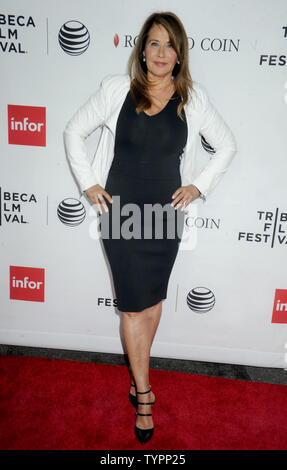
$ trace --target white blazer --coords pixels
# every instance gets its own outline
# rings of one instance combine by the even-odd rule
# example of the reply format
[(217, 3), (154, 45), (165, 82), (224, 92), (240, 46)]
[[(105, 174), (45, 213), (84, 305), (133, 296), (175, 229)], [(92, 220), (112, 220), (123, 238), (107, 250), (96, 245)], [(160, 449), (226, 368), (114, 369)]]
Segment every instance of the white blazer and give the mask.
[[(130, 87), (130, 80), (129, 75), (112, 74), (103, 78), (98, 89), (76, 112), (68, 122), (64, 130), (64, 141), (67, 157), (82, 193), (91, 186), (98, 184), (105, 187), (108, 174), (114, 155), (114, 150), (116, 127), (118, 116)], [(233, 134), (223, 119), (212, 105), (204, 88), (197, 82), (193, 80), (193, 89), (189, 95), (188, 101), (184, 106), (188, 130), (187, 142), (180, 159), (180, 171), (182, 186), (193, 184), (201, 191), (201, 198), (205, 201), (207, 196), (217, 184), (227, 169), (237, 150)], [(195, 162), (197, 137), (199, 133), (205, 138), (208, 143), (215, 151), (199, 175), (195, 175)], [(102, 127), (102, 131), (92, 164), (88, 156), (85, 140), (97, 127)]]

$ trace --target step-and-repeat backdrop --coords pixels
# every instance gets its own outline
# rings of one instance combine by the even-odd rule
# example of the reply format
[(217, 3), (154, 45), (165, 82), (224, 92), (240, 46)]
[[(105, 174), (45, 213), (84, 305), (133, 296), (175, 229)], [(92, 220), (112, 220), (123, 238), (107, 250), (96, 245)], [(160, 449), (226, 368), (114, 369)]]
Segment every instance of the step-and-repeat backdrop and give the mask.
[[(35, 0), (2, 0), (0, 14), (1, 91), (0, 98), (1, 130), (0, 231), (1, 240), (0, 287), (1, 306), (0, 321), (0, 343), (7, 344), (119, 353), (125, 351), (120, 329), (120, 318), (109, 265), (98, 232), (98, 218), (87, 197), (81, 194), (66, 157), (63, 142), (63, 129), (76, 110), (96, 91), (102, 78), (108, 74), (127, 73), (127, 63), (144, 20), (153, 11), (174, 11), (182, 20), (189, 38), (191, 76), (206, 88), (210, 98), (235, 135), (238, 151), (228, 171), (204, 203), (198, 199), (191, 204), (186, 212), (184, 235), (170, 279), (167, 298), (163, 303), (163, 314), (151, 352), (152, 356), (286, 368), (287, 344), (287, 287), (286, 264), (287, 236), (286, 174), (287, 168), (287, 4), (285, 0), (231, 1), (227, 0), (159, 1), (69, 0), (42, 2)], [(201, 170), (213, 155), (208, 143), (198, 134), (197, 171)], [(100, 136), (97, 130), (85, 140), (92, 163)]]

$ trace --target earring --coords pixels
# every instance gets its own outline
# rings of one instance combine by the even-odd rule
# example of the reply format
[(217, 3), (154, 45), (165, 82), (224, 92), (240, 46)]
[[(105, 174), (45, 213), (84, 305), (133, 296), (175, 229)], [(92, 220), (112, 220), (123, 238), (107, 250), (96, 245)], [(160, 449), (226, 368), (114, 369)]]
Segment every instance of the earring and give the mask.
[(146, 60), (145, 55), (143, 55), (143, 62), (147, 61)]
[(180, 64), (180, 62), (181, 61), (177, 60), (177, 64)]

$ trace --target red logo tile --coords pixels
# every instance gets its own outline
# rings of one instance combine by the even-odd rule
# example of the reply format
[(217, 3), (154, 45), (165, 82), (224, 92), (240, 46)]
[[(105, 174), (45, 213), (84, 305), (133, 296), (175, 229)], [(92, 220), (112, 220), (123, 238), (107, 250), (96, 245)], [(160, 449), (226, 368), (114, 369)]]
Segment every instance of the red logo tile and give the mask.
[(10, 266), (10, 299), (44, 302), (44, 284), (45, 270), (42, 268), (22, 267), (16, 266)]
[(44, 107), (25, 106), (13, 105), (8, 105), (8, 140), (9, 144), (36, 146), (46, 146), (46, 108)]
[(273, 308), (272, 323), (287, 323), (287, 289), (276, 289), (275, 294), (274, 304)]

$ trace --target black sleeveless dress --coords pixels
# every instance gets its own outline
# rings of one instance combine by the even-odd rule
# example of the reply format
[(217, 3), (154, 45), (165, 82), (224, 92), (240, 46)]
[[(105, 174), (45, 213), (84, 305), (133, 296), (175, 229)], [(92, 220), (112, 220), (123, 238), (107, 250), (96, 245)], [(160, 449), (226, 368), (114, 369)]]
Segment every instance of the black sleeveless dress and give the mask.
[(113, 199), (113, 203), (106, 202), (109, 212), (102, 211), (99, 225), (105, 250), (111, 267), (118, 309), (127, 312), (138, 312), (157, 303), (166, 298), (169, 279), (175, 261), (183, 231), (184, 219), (184, 211), (171, 207), (172, 195), (181, 185), (181, 179), (179, 167), (181, 155), (187, 140), (187, 127), (185, 114), (183, 109), (184, 122), (177, 115), (177, 107), (181, 98), (175, 93), (164, 108), (157, 115), (150, 116), (143, 112), (138, 115), (129, 91), (118, 116), (116, 131), (114, 157), (107, 178), (105, 189)]

